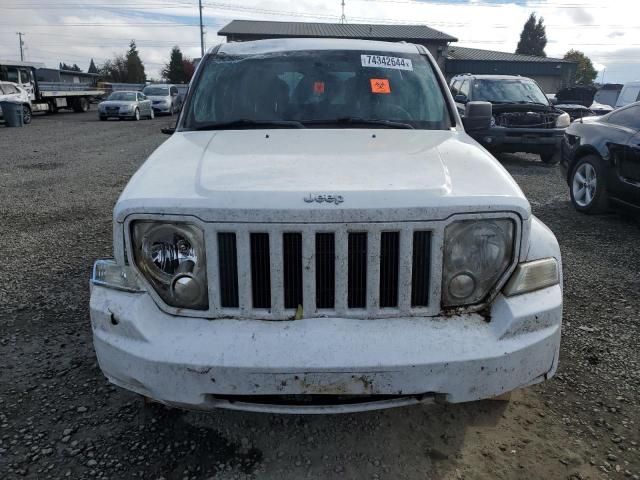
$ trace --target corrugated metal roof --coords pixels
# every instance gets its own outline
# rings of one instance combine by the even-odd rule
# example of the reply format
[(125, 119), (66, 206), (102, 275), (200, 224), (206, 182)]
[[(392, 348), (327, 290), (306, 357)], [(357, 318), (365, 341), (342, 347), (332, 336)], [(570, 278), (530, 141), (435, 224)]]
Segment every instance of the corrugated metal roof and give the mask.
[(563, 63), (574, 63), (563, 59), (536, 56), (530, 55), (514, 54), (512, 53), (463, 47), (453, 46), (448, 48), (447, 59), (456, 60), (496, 61), (519, 62)]
[(272, 37), (314, 37), (337, 38), (380, 39), (433, 40), (456, 42), (456, 38), (424, 25), (392, 25), (370, 24), (343, 24), (321, 23), (293, 22), (234, 20), (220, 30), (218, 34), (223, 36), (236, 35), (262, 35)]

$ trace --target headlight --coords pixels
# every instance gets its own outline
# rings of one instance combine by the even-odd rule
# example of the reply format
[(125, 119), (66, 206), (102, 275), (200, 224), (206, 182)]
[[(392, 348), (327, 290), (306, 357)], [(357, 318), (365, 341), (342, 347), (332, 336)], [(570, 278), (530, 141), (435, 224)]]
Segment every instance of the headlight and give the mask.
[(556, 123), (556, 127), (559, 128), (564, 128), (568, 127), (571, 123), (571, 120), (569, 114), (565, 113), (563, 113), (557, 117)]
[(446, 228), (445, 235), (442, 294), (444, 306), (453, 306), (470, 305), (481, 302), (508, 268), (513, 258), (515, 233), (514, 222), (509, 219), (496, 219), (494, 220), (466, 220), (453, 223)]
[(138, 221), (132, 225), (132, 243), (136, 265), (158, 294), (169, 306), (203, 310), (208, 308), (206, 261), (203, 232), (195, 226), (187, 223), (163, 223), (144, 221)]

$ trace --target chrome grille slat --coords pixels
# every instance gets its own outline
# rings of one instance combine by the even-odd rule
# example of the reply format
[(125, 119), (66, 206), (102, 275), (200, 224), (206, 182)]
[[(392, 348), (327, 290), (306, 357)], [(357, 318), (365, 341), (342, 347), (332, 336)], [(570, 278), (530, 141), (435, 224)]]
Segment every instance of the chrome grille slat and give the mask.
[(400, 245), (399, 276), (398, 307), (402, 315), (408, 314), (411, 308), (411, 290), (413, 247), (413, 230), (405, 227), (400, 232)]
[(317, 311), (316, 306), (316, 276), (315, 251), (315, 230), (307, 229), (302, 232), (302, 256), (303, 278), (303, 311), (306, 316), (314, 315)]
[(346, 227), (341, 227), (336, 229), (335, 238), (335, 290), (335, 310), (338, 315), (345, 315), (347, 311), (348, 279), (348, 233)]
[(250, 247), (249, 232), (246, 230), (241, 230), (236, 233), (237, 253), (238, 275), (239, 299), (239, 306), (241, 311), (246, 312), (250, 312), (252, 308), (252, 292), (250, 256)]
[(270, 258), (269, 256), (270, 266), (270, 283), (271, 309), (273, 314), (277, 316), (281, 316), (285, 309), (284, 304), (285, 300), (284, 295), (284, 273), (285, 266), (283, 261), (284, 257), (283, 234), (275, 230), (271, 230), (269, 234)]
[(368, 232), (367, 239), (367, 248), (366, 257), (367, 261), (366, 276), (366, 307), (368, 312), (373, 313), (380, 308), (379, 302), (380, 272), (381, 233), (378, 229)]

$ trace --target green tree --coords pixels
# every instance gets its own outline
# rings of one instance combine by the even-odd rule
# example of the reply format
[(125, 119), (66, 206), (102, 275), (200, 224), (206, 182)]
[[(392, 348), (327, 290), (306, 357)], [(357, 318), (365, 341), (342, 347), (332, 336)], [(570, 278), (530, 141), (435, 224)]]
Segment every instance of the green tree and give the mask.
[(140, 57), (134, 40), (131, 40), (126, 56), (127, 74), (127, 78), (126, 82), (131, 83), (146, 83), (146, 78), (145, 69)]
[(185, 83), (189, 83), (195, 72), (195, 66), (192, 59), (185, 57), (183, 60), (183, 66), (185, 74), (184, 84)]
[(597, 77), (598, 73), (594, 67), (592, 62), (583, 52), (572, 49), (565, 54), (564, 59), (575, 62), (577, 66), (574, 82), (578, 84), (591, 85)]
[(77, 64), (69, 65), (63, 62), (59, 62), (59, 69), (62, 70), (70, 71), (83, 72)]
[(174, 46), (171, 51), (169, 63), (165, 65), (162, 71), (162, 77), (170, 83), (185, 83), (186, 78), (184, 64), (184, 59), (181, 51), (178, 46)]
[(93, 58), (91, 58), (90, 64), (88, 69), (87, 72), (90, 73), (98, 73), (98, 70), (94, 62)]
[(535, 13), (532, 13), (524, 25), (516, 51), (517, 54), (522, 54), (546, 57), (546, 54), (544, 50), (547, 44), (546, 31), (543, 18), (536, 19)]
[(98, 70), (100, 77), (106, 81), (118, 83), (124, 83), (128, 82), (128, 62), (124, 55), (115, 55), (113, 59), (109, 59), (104, 62)]

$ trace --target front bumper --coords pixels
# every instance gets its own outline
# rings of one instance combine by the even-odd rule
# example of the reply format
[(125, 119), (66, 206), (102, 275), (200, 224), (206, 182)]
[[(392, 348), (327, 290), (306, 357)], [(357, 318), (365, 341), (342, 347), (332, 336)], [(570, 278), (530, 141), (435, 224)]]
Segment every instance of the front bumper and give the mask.
[(504, 152), (549, 153), (551, 153), (559, 151), (565, 129), (556, 128), (554, 129), (493, 127), (487, 130), (478, 132), (471, 132), (472, 137), (486, 148), (492, 150), (498, 150)]
[(152, 107), (155, 113), (170, 113), (172, 108), (171, 104), (152, 104)]
[(102, 118), (133, 118), (135, 115), (135, 110), (131, 110), (133, 111), (119, 112), (111, 112), (99, 111), (99, 116)]
[[(411, 404), (436, 398), (455, 403), (488, 398), (550, 378), (557, 367), (560, 338), (562, 294), (558, 285), (531, 293), (508, 298), (499, 295), (492, 305), (488, 321), (479, 314), (458, 315), (449, 317), (360, 320), (336, 318), (318, 318), (288, 321), (239, 320), (227, 319), (209, 320), (173, 316), (161, 311), (147, 293), (129, 293), (93, 285), (90, 306), (95, 348), (100, 367), (112, 383), (167, 404), (194, 409), (228, 408), (268, 412), (305, 413), (347, 412)], [(279, 402), (284, 398), (301, 398), (311, 403)], [(317, 398), (337, 400), (333, 402), (318, 402)]]

